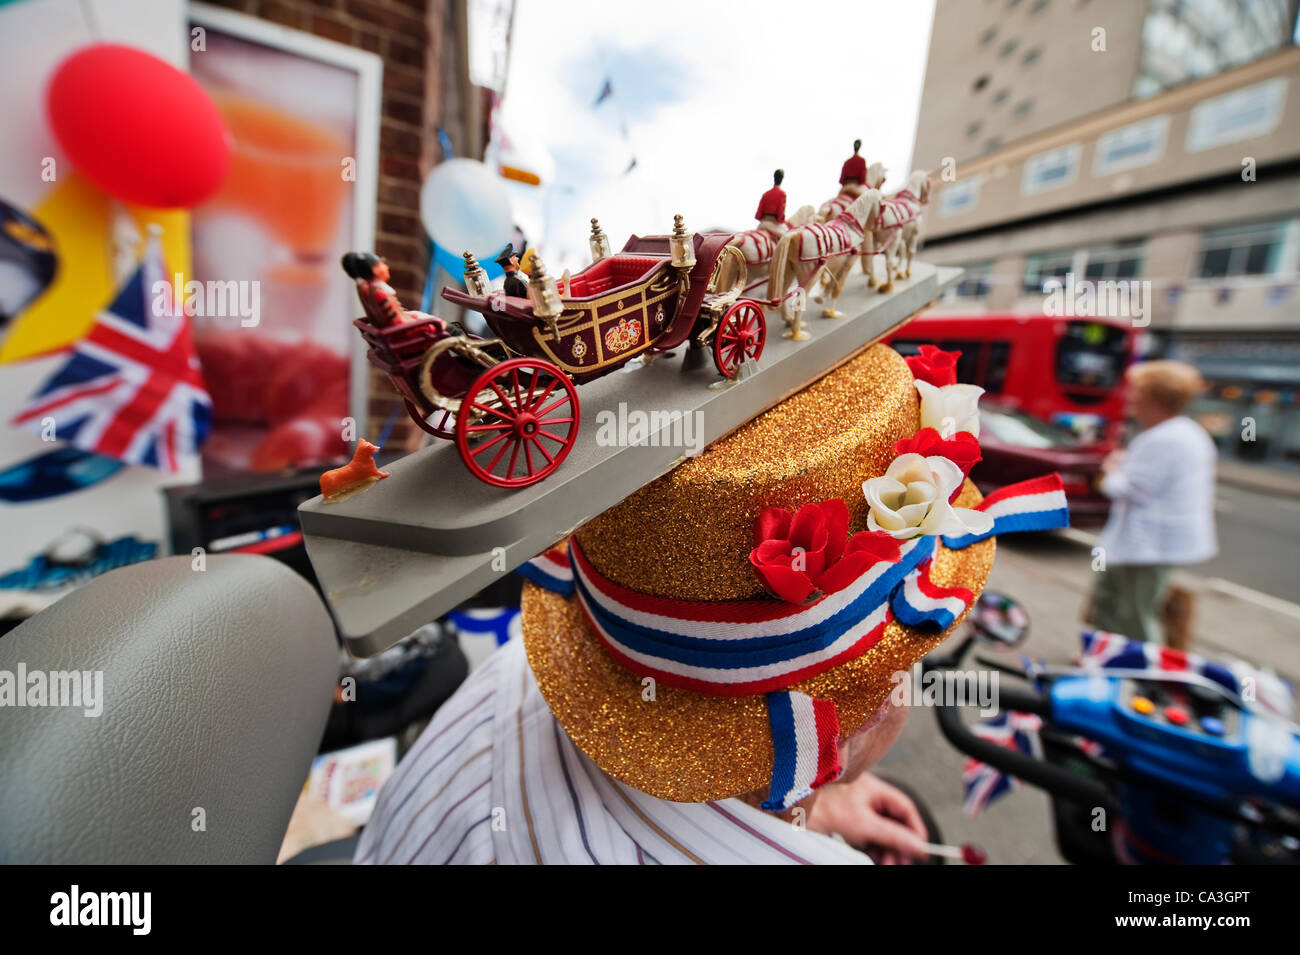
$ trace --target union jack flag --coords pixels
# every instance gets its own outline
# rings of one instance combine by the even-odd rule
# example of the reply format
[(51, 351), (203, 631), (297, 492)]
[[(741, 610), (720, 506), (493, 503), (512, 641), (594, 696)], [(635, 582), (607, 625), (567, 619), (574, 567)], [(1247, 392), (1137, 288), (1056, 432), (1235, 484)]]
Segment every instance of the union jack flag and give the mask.
[(81, 449), (174, 473), (194, 454), (210, 430), (212, 402), (204, 384), (183, 309), (175, 308), (158, 241), (151, 238), (140, 265), (119, 290), (113, 302), (98, 314), (88, 334), (76, 344), (68, 361), (31, 397), (12, 423), (41, 433), (47, 418), (53, 418), (55, 437)]
[(1123, 669), (1139, 671), (1179, 671), (1195, 673), (1219, 683), (1232, 692), (1239, 692), (1238, 679), (1228, 667), (1193, 654), (1154, 643), (1130, 639), (1122, 635), (1100, 630), (1081, 632), (1081, 654), (1078, 662), (1083, 669)]
[(1290, 686), (1271, 671), (1258, 669), (1238, 660), (1225, 664), (1187, 652), (1101, 630), (1082, 631), (1079, 663), (1082, 669), (1120, 669), (1149, 672), (1155, 675), (1162, 671), (1184, 671), (1197, 674), (1221, 685), (1231, 692), (1243, 694), (1250, 709), (1266, 710), (1289, 719), (1294, 707), (1294, 695)]
[[(1041, 759), (1041, 743), (1039, 738), (1042, 722), (1038, 715), (1002, 710), (997, 715), (974, 726), (972, 731), (979, 737), (1010, 749)], [(964, 798), (964, 811), (971, 818), (977, 817), (989, 803), (1022, 785), (1018, 779), (970, 756), (963, 767)]]

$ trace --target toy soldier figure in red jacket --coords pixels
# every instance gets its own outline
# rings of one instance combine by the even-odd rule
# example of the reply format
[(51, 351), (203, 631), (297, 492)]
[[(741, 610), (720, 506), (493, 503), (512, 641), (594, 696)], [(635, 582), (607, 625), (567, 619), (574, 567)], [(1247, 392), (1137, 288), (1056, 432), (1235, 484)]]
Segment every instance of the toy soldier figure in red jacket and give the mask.
[(867, 169), (865, 159), (859, 155), (861, 140), (854, 140), (854, 154), (843, 164), (839, 181), (843, 192), (851, 192), (855, 195), (860, 193), (866, 181)]
[(789, 226), (785, 223), (786, 192), (780, 188), (784, 175), (783, 170), (777, 169), (773, 175), (774, 186), (762, 195), (755, 216), (762, 228), (779, 235), (787, 231)]

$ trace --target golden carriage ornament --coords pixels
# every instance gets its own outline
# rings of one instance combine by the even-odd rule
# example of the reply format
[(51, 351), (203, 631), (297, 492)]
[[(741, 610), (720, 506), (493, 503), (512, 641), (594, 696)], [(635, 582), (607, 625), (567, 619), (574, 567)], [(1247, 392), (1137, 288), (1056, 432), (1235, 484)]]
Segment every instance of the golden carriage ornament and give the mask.
[(763, 307), (742, 295), (747, 278), (743, 255), (728, 243), (731, 233), (691, 234), (678, 214), (671, 235), (633, 237), (615, 254), (595, 220), (590, 245), (598, 255), (592, 265), (558, 283), (534, 257), (527, 299), (493, 291), (474, 257), (466, 252), (465, 291), (448, 288), (441, 293), (448, 302), (480, 313), (496, 337), (486, 339), (454, 330), (435, 317), (409, 312), (405, 321), (382, 326), (368, 317), (354, 321), (367, 343), (369, 361), (389, 375), (414, 421), (429, 434), (455, 441), (464, 464), (479, 479), (496, 487), (522, 487), (543, 480), (558, 468), (575, 444), (582, 416), (576, 386), (615, 371), (634, 358), (650, 358), (686, 344), (690, 350), (708, 349), (721, 376), (733, 379), (742, 363), (760, 358), (767, 335)]

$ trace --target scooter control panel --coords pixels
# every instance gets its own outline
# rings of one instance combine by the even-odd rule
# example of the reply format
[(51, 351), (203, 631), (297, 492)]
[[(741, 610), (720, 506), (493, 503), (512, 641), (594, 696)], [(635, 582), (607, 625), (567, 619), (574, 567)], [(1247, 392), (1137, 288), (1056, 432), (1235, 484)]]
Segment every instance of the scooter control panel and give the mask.
[(1212, 689), (1200, 685), (1158, 680), (1123, 679), (1120, 686), (1117, 703), (1120, 710), (1130, 716), (1138, 718), (1153, 727), (1170, 728), (1186, 733), (1221, 740), (1234, 738), (1240, 730), (1240, 713), (1232, 702)]

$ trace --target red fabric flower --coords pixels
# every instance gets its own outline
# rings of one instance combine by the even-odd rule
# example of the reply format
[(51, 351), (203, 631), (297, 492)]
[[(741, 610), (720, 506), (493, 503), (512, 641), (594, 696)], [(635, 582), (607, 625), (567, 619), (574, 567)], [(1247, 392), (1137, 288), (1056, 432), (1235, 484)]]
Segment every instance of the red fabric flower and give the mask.
[(810, 604), (847, 586), (869, 568), (881, 560), (896, 562), (901, 559), (900, 543), (884, 532), (859, 532), (846, 542), (849, 512), (841, 499), (805, 505), (794, 515), (783, 508), (771, 507), (762, 512), (754, 525), (755, 546), (749, 556), (756, 575), (771, 594), (794, 604)]
[(925, 381), (937, 387), (941, 387), (957, 383), (956, 370), (956, 363), (961, 351), (943, 351), (935, 345), (920, 345), (920, 355), (907, 357), (905, 361), (916, 379)]
[[(978, 441), (973, 434), (963, 431), (956, 432), (952, 437), (944, 439), (935, 428), (923, 428), (911, 438), (898, 441), (894, 449), (896, 454), (917, 453), (927, 457), (935, 455), (945, 457), (959, 467), (964, 475), (968, 477), (972, 467), (983, 458)], [(950, 504), (961, 493), (960, 485), (950, 497)]]

